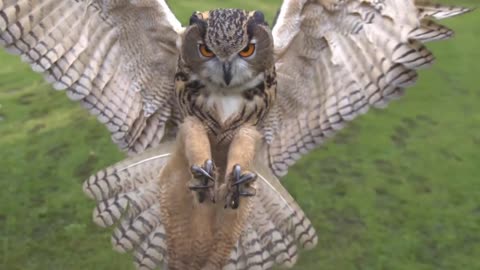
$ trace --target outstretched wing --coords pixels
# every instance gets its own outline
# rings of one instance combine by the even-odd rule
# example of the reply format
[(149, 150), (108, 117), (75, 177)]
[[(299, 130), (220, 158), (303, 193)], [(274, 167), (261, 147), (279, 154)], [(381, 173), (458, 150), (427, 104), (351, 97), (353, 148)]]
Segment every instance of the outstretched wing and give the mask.
[(278, 89), (277, 103), (266, 120), (264, 129), (268, 144), (268, 158), (270, 166), (276, 175), (284, 175), (290, 166), (304, 154), (321, 143), (358, 115), (367, 112), (370, 107), (385, 107), (389, 101), (402, 95), (405, 88), (412, 85), (417, 77), (417, 69), (430, 66), (434, 58), (421, 42), (445, 39), (452, 36), (452, 31), (444, 26), (438, 24), (434, 19), (441, 19), (465, 13), (470, 9), (428, 4), (426, 1), (400, 0), (284, 0), (273, 34), (275, 46)]
[(47, 80), (58, 90), (65, 90), (70, 98), (78, 101), (111, 130), (113, 140), (123, 149), (133, 152), (140, 152), (149, 147), (157, 145), (163, 137), (167, 121), (176, 119), (177, 113), (172, 105), (173, 101), (174, 74), (178, 55), (176, 44), (178, 33), (183, 29), (163, 0), (0, 0), (0, 42), (9, 52), (20, 55), (23, 60), (30, 64), (35, 71), (44, 73)]

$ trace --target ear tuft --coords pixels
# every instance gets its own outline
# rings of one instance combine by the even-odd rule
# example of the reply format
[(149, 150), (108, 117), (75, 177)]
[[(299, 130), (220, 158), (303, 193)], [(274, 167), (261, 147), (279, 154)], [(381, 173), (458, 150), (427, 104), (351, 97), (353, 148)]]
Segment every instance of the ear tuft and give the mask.
[(256, 24), (268, 25), (266, 21), (265, 20), (265, 16), (263, 12), (259, 11), (255, 11), (253, 15), (253, 19)]
[(197, 11), (195, 11), (190, 18), (189, 23), (189, 25), (197, 24), (200, 25), (204, 25), (205, 23), (201, 14), (201, 12)]

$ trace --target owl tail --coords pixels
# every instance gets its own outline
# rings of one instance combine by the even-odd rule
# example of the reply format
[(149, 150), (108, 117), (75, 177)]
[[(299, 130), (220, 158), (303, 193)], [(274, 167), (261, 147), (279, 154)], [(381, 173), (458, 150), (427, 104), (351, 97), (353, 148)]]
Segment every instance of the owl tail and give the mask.
[[(93, 212), (93, 219), (96, 224), (102, 227), (116, 225), (111, 240), (115, 250), (122, 253), (132, 252), (134, 256), (134, 263), (137, 269), (155, 269), (165, 262), (167, 254), (167, 244), (164, 226), (160, 217), (160, 192), (158, 183), (160, 172), (169, 159), (174, 143), (165, 143), (156, 148), (127, 159), (100, 171), (84, 182), (84, 192), (98, 203)], [(303, 212), (279, 181), (265, 166), (256, 166), (255, 170), (258, 175), (257, 182), (257, 190), (253, 210), (250, 215), (248, 223), (224, 268), (226, 270), (234, 269), (238, 270), (249, 269), (269, 269), (276, 265), (290, 267), (295, 264), (299, 248), (311, 249), (317, 244), (317, 237), (312, 225)]]
[(85, 194), (98, 202), (93, 212), (93, 222), (102, 227), (116, 226), (112, 234), (111, 241), (114, 249), (121, 253), (132, 252), (134, 256), (134, 263), (137, 269), (154, 269), (161, 265), (165, 258), (167, 249), (165, 229), (160, 218), (160, 212), (161, 206), (159, 202), (160, 191), (158, 183), (160, 172), (169, 159), (174, 143), (165, 143), (154, 149), (146, 151), (136, 156), (124, 160), (100, 171), (85, 181), (83, 187)]
[(297, 262), (299, 248), (310, 249), (315, 247), (317, 243), (317, 235), (311, 223), (299, 206), (268, 168), (261, 162), (256, 162), (255, 171), (258, 175), (254, 209), (251, 214), (248, 225), (242, 234), (235, 248), (232, 252), (229, 262), (223, 269), (228, 270), (269, 269), (275, 265), (290, 268)]

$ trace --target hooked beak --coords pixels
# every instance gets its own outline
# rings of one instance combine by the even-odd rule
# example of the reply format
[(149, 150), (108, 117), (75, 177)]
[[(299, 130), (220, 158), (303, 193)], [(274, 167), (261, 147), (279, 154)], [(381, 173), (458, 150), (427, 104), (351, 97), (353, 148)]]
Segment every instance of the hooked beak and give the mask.
[(227, 62), (225, 63), (223, 63), (223, 74), (224, 82), (225, 82), (227, 86), (231, 83), (232, 78), (231, 69), (231, 64)]

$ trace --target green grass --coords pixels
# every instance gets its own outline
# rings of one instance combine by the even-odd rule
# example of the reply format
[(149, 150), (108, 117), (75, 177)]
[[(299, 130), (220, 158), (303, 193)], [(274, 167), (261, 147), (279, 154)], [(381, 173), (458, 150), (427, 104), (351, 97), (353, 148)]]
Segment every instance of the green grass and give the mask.
[[(302, 254), (296, 269), (346, 270), (385, 269), (428, 270), (480, 269), (480, 78), (480, 12), (445, 21), (458, 32), (454, 40), (429, 45), (439, 60), (433, 68), (422, 72), (417, 86), (409, 90), (404, 98), (391, 104), (387, 110), (373, 110), (352, 123), (331, 141), (307, 156), (292, 168), (284, 183), (314, 223), (319, 235), (319, 243), (317, 249)], [(92, 225), (91, 214), (94, 204), (80, 191), (83, 180), (95, 171), (122, 159), (123, 155), (111, 142), (107, 130), (78, 105), (69, 101), (64, 94), (52, 91), (49, 85), (16, 58), (1, 52), (0, 60), (0, 269), (72, 269), (133, 269), (130, 256), (112, 252), (109, 239), (110, 231)], [(271, 21), (280, 1), (193, 1), (177, 0), (170, 4), (184, 23), (193, 11), (221, 7), (237, 7), (263, 10)], [(462, 0), (454, 3), (478, 7), (477, 0)]]

